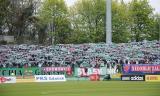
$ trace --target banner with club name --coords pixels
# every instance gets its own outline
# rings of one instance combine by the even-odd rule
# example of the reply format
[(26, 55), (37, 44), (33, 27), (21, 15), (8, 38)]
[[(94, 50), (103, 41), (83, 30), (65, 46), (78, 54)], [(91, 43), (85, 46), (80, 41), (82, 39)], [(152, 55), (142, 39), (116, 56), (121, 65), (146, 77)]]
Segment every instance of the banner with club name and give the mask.
[(99, 68), (76, 68), (75, 71), (75, 76), (83, 77), (90, 76), (92, 74), (102, 75), (106, 75), (107, 71), (106, 72), (106, 67), (103, 67)]
[(160, 64), (124, 64), (123, 67), (123, 74), (160, 74)]
[(43, 68), (36, 67), (32, 67), (30, 68), (0, 68), (0, 76), (26, 76), (41, 75), (58, 75), (62, 74), (60, 75), (64, 74), (66, 75), (70, 75), (72, 74), (72, 70), (71, 67), (41, 67)]

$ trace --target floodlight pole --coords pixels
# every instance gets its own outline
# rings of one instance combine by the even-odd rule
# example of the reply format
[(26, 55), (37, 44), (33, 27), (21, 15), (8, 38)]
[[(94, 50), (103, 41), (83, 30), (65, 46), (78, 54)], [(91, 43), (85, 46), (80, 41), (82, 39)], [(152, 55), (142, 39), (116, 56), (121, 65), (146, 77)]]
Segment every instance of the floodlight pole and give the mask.
[(160, 17), (158, 17), (158, 19), (159, 23), (158, 21), (159, 27), (159, 43), (160, 41)]
[(112, 14), (111, 10), (111, 6), (112, 2), (111, 4), (112, 0), (106, 0), (106, 43), (109, 43), (107, 44), (112, 43), (112, 17), (111, 12)]

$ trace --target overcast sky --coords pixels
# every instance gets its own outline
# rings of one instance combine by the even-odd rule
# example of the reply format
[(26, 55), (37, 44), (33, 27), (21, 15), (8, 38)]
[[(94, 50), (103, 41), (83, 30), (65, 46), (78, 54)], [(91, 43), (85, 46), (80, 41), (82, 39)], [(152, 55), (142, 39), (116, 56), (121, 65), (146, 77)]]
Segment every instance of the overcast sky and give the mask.
[[(155, 11), (153, 12), (158, 13), (160, 13), (160, 0), (149, 0), (150, 4), (154, 9), (155, 7)], [(76, 0), (65, 0), (68, 6), (69, 6), (73, 5)], [(126, 2), (132, 1), (130, 0), (123, 0)]]

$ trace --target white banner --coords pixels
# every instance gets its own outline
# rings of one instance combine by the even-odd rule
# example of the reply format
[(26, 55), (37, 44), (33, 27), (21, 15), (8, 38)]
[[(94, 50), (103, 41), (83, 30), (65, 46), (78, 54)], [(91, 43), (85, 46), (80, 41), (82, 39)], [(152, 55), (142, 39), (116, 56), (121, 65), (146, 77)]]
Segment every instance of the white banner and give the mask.
[(90, 76), (92, 74), (105, 75), (106, 73), (106, 68), (104, 67), (100, 68), (78, 68), (76, 69), (78, 77), (79, 76)]
[(53, 82), (66, 81), (66, 79), (64, 75), (35, 75), (35, 82)]
[(0, 83), (16, 83), (16, 77), (0, 77)]

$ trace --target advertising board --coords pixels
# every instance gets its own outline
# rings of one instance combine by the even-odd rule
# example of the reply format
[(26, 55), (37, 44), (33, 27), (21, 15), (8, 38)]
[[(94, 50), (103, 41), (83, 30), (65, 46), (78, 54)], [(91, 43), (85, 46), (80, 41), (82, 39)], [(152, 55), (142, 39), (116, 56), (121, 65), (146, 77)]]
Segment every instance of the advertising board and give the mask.
[(66, 81), (66, 79), (64, 75), (35, 75), (35, 82), (57, 82)]
[(0, 77), (0, 83), (16, 83), (16, 77)]
[(121, 78), (122, 81), (145, 81), (145, 75), (122, 75)]
[(160, 82), (160, 75), (146, 75), (145, 77), (145, 81), (158, 82)]

